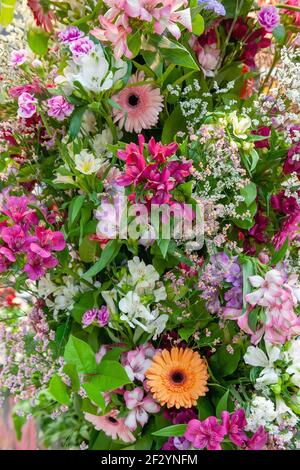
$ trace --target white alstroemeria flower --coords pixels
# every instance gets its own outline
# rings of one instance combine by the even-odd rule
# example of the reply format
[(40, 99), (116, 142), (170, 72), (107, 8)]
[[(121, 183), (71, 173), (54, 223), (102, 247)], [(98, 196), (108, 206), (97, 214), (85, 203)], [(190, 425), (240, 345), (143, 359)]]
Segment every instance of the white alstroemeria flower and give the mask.
[(286, 360), (287, 363), (292, 363), (287, 367), (286, 372), (291, 375), (291, 381), (292, 383), (300, 388), (300, 338), (299, 338), (292, 340), (288, 349), (284, 352), (284, 356)]
[(113, 136), (111, 131), (109, 127), (105, 127), (103, 131), (99, 134), (95, 135), (92, 143), (94, 150), (97, 155), (102, 153), (106, 151), (108, 143), (109, 144), (113, 144)]
[(164, 286), (162, 286), (154, 290), (155, 303), (156, 302), (160, 302), (158, 301), (164, 300), (168, 297), (167, 296), (166, 290)]
[[(87, 91), (98, 93), (110, 89), (113, 85), (115, 83), (126, 75), (127, 69), (127, 63), (120, 59), (116, 60), (112, 59), (112, 64), (110, 66), (104, 54), (102, 46), (99, 43), (92, 52), (76, 59), (76, 63), (72, 60), (68, 61), (68, 65), (64, 70), (62, 75), (56, 77), (55, 82), (63, 87), (63, 89), (66, 94), (70, 94), (74, 88), (74, 82), (78, 81)], [(114, 70), (113, 72), (110, 68)]]
[(153, 266), (154, 265), (147, 265), (136, 256), (128, 262), (128, 268), (132, 279), (132, 283), (136, 286), (136, 290), (138, 293), (142, 293), (146, 290), (151, 291), (155, 288), (155, 284), (159, 279), (159, 275)]
[(152, 321), (148, 329), (149, 333), (153, 333), (153, 339), (156, 340), (165, 329), (169, 316), (165, 314), (160, 315), (158, 309), (155, 309), (155, 310), (151, 312), (155, 317), (154, 321)]
[(135, 328), (135, 326), (139, 326), (146, 331), (150, 331), (148, 329), (155, 317), (141, 302), (139, 295), (132, 291), (129, 291), (119, 302), (119, 308), (122, 313), (120, 319), (126, 322), (133, 328)]
[(74, 157), (76, 169), (82, 173), (88, 175), (92, 174), (97, 172), (103, 164), (105, 162), (100, 158), (95, 158), (95, 157), (92, 153), (85, 149), (78, 154)]
[(102, 290), (101, 295), (106, 303), (107, 307), (111, 314), (113, 314), (117, 313), (116, 303), (117, 301), (117, 293), (115, 289), (113, 289), (109, 291), (103, 291)]
[(59, 286), (58, 286), (51, 281), (50, 275), (48, 272), (47, 274), (39, 279), (37, 287), (37, 290), (39, 297), (44, 298), (48, 297), (49, 295), (53, 293), (57, 290)]
[(277, 396), (276, 397), (276, 419), (279, 425), (283, 423), (286, 426), (294, 426), (298, 423), (299, 419), (295, 413), (294, 413), (290, 407), (288, 407), (281, 397)]
[(251, 365), (255, 367), (263, 367), (263, 369), (259, 376), (256, 380), (256, 382), (261, 383), (268, 385), (277, 383), (279, 378), (280, 372), (276, 370), (274, 366), (274, 362), (278, 360), (281, 354), (281, 350), (279, 347), (271, 345), (270, 343), (266, 343), (267, 356), (259, 347), (249, 346), (244, 357), (245, 363)]
[(236, 110), (229, 115), (229, 119), (233, 127), (233, 132), (235, 136), (241, 139), (246, 139), (248, 135), (246, 132), (251, 126), (251, 120), (249, 116), (245, 115), (239, 117), (238, 118)]

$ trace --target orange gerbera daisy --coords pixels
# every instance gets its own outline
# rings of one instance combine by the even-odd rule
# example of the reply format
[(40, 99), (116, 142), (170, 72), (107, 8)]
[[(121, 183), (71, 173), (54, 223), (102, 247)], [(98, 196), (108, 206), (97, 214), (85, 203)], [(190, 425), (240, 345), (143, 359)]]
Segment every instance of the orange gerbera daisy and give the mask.
[(199, 354), (187, 348), (185, 349), (174, 347), (169, 351), (165, 349), (161, 352), (154, 356), (152, 365), (146, 372), (147, 383), (155, 399), (162, 405), (166, 404), (168, 408), (175, 407), (191, 408), (192, 406), (196, 405), (198, 397), (205, 395), (208, 389), (207, 386), (208, 374), (206, 364)]

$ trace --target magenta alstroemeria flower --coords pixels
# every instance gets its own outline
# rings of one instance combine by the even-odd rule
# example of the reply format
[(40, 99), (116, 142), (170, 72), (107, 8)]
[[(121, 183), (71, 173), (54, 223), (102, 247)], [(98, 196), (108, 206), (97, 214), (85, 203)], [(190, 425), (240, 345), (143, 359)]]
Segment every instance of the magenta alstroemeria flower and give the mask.
[(27, 262), (24, 267), (24, 272), (26, 272), (30, 280), (36, 280), (43, 276), (47, 269), (53, 268), (58, 265), (58, 260), (54, 256), (50, 255), (48, 258), (43, 258), (37, 254), (29, 251), (27, 258)]
[(54, 232), (49, 229), (45, 229), (45, 227), (41, 226), (36, 226), (36, 233), (37, 241), (30, 244), (30, 250), (34, 253), (38, 254), (42, 258), (49, 258), (51, 255), (51, 251), (61, 251), (65, 248), (66, 244), (63, 234), (61, 232), (57, 231)]
[(248, 440), (246, 449), (249, 450), (262, 450), (265, 446), (268, 440), (268, 433), (264, 430), (263, 426), (260, 426), (250, 439)]
[(221, 413), (222, 423), (226, 431), (226, 433), (231, 441), (232, 442), (239, 447), (243, 447), (246, 442), (247, 442), (248, 438), (244, 431), (247, 424), (244, 409), (240, 409), (231, 414), (227, 411), (224, 411)]
[(209, 450), (221, 450), (221, 443), (226, 433), (225, 427), (222, 425), (220, 425), (216, 417), (211, 416), (202, 421), (195, 419), (191, 420), (187, 425), (187, 429), (185, 433), (185, 438), (191, 442), (194, 448), (198, 449), (202, 449), (206, 448)]
[(27, 234), (24, 229), (21, 225), (17, 224), (11, 227), (7, 227), (3, 228), (1, 232), (1, 236), (3, 240), (14, 253), (17, 253), (26, 250), (32, 241), (36, 240), (36, 237), (32, 237)]

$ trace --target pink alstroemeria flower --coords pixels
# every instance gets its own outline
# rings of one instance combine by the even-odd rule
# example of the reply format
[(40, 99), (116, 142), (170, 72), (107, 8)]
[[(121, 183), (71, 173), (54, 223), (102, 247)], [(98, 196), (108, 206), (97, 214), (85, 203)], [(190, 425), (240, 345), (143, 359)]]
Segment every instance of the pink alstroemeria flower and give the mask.
[(106, 42), (110, 42), (114, 50), (114, 55), (116, 59), (120, 59), (124, 54), (129, 60), (132, 56), (132, 53), (129, 49), (127, 43), (127, 36), (132, 32), (132, 28), (129, 26), (128, 21), (126, 15), (120, 15), (114, 24), (104, 16), (100, 15), (99, 18), (99, 22), (103, 29), (95, 28), (89, 32), (101, 41)]
[(122, 363), (126, 371), (128, 376), (132, 381), (135, 379), (143, 382), (145, 378), (145, 373), (150, 366), (152, 362), (151, 360), (145, 357), (143, 350), (135, 349), (137, 350), (130, 351), (122, 356)]
[(154, 13), (156, 20), (154, 27), (155, 32), (160, 35), (167, 29), (177, 40), (181, 37), (181, 32), (179, 27), (177, 23), (181, 24), (191, 32), (192, 30), (192, 26), (191, 13), (189, 8), (178, 11), (181, 7), (187, 6), (188, 2), (185, 0), (170, 0), (165, 6), (161, 8), (157, 8)]
[(275, 298), (281, 296), (281, 287), (284, 282), (283, 275), (277, 270), (273, 269), (266, 273), (265, 278), (263, 278), (260, 276), (250, 276), (249, 279), (250, 282), (253, 287), (258, 287), (259, 289), (251, 293), (246, 295), (246, 301), (252, 305), (268, 306), (273, 302)]
[(144, 398), (144, 392), (141, 388), (137, 387), (133, 389), (135, 390), (125, 392), (124, 395), (126, 406), (130, 411), (125, 420), (125, 423), (131, 431), (135, 431), (139, 423), (143, 427), (147, 423), (148, 419), (148, 413), (156, 413), (160, 411), (160, 407), (149, 394)]

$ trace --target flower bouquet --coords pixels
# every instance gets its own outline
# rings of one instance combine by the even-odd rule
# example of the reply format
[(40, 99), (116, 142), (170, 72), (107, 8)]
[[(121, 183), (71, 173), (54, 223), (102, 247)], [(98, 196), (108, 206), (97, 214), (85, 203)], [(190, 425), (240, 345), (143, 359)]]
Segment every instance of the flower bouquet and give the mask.
[(18, 0), (13, 16), (14, 1), (1, 6), (0, 20), (4, 47), (1, 57), (0, 98), (0, 306), (0, 399), (13, 401), (13, 422), (19, 440), (28, 420), (33, 420), (41, 448), (109, 450), (256, 450), (297, 449), (300, 445), (300, 204), (300, 0), (272, 1), (234, 0), (66, 0)]

